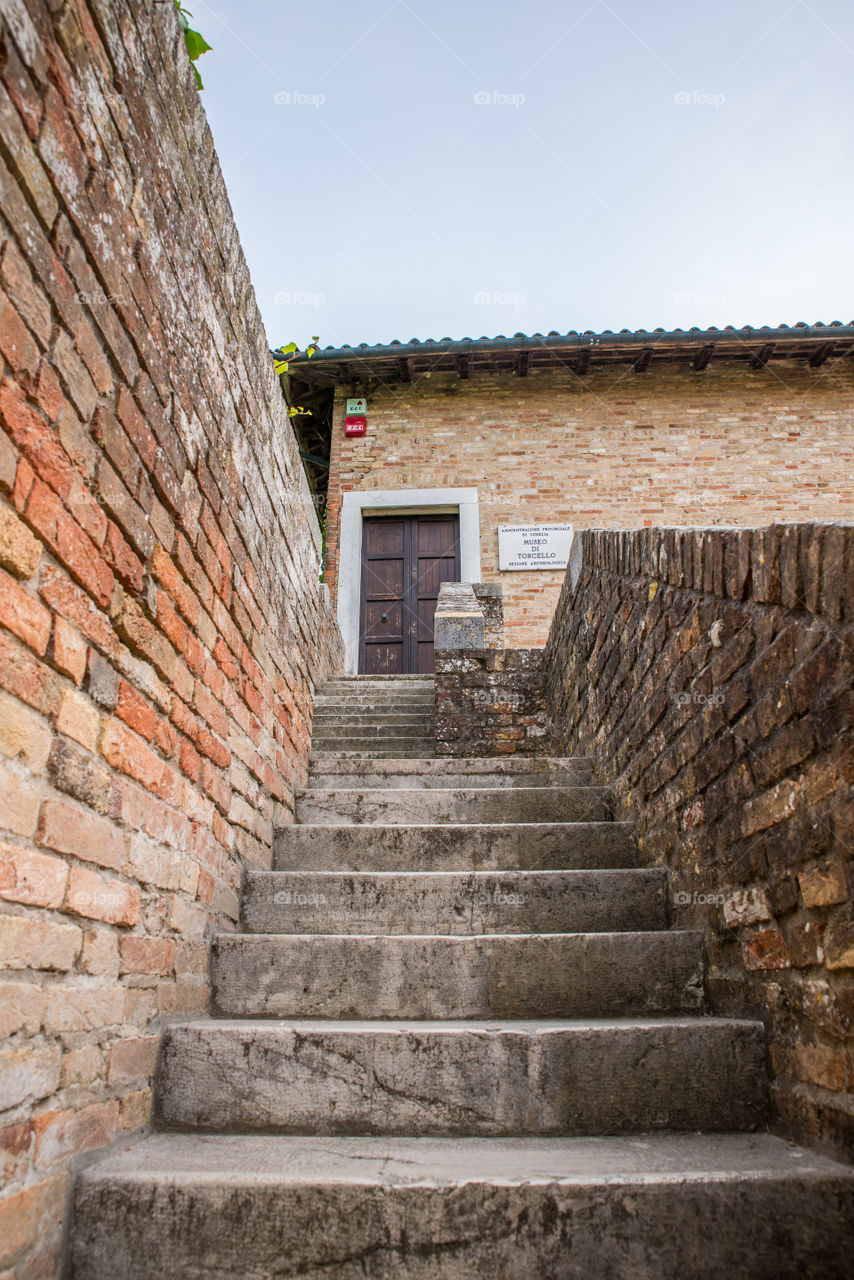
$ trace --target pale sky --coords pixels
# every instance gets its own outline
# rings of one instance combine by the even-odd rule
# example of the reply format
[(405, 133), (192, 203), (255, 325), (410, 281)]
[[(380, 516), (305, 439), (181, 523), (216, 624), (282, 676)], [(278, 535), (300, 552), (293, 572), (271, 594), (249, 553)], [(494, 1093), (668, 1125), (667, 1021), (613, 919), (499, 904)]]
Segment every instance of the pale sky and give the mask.
[(200, 60), (205, 104), (271, 345), (321, 335), (321, 345), (572, 330), (851, 321), (854, 314), (854, 4), (847, 0), (720, 0), (705, 6), (685, 0), (470, 0), (336, 0), (320, 5), (283, 4), (280, 0), (189, 0), (196, 26), (215, 48)]

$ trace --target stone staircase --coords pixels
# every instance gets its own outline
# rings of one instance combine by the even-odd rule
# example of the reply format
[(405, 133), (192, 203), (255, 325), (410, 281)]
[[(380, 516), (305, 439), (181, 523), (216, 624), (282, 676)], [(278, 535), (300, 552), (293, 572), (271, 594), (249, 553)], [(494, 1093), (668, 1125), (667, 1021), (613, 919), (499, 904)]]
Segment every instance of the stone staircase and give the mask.
[(312, 739), (312, 753), (315, 758), (335, 757), (408, 758), (432, 758), (435, 754), (435, 705), (433, 676), (339, 677), (328, 683), (316, 699)]
[[(387, 746), (333, 750), (333, 735), (324, 732), (296, 810), (297, 824), (276, 832), (273, 871), (247, 871), (243, 887), (241, 932), (216, 936), (211, 949), (212, 1016), (169, 1025), (162, 1036), (153, 1135), (83, 1171), (76, 1186), (69, 1273), (78, 1280), (303, 1277), (319, 1280), (541, 1280), (589, 1277), (841, 1277), (854, 1274), (854, 1171), (763, 1132), (766, 1097), (762, 1024), (705, 1015), (700, 937), (667, 929), (665, 872), (637, 867), (632, 831), (612, 819), (610, 799), (583, 759), (390, 759)], [(324, 705), (341, 707), (365, 688), (373, 698), (378, 682), (340, 680)], [(410, 681), (381, 684), (384, 717)]]

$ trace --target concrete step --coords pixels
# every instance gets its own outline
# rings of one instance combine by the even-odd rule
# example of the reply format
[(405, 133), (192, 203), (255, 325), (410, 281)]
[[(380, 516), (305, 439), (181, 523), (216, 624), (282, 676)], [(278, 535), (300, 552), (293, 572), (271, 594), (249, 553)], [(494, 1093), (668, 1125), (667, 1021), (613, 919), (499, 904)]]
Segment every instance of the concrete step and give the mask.
[(441, 789), (501, 787), (571, 785), (588, 785), (594, 781), (592, 762), (586, 758), (548, 759), (534, 757), (435, 759), (418, 763), (410, 760), (355, 763), (346, 757), (341, 759), (312, 760), (309, 769), (309, 787), (334, 788), (420, 788)]
[(352, 707), (335, 703), (328, 706), (314, 705), (314, 723), (338, 722), (371, 723), (378, 721), (395, 721), (401, 719), (415, 719), (428, 720), (432, 723), (435, 718), (435, 711), (432, 705), (404, 705), (396, 704), (385, 707), (362, 704)]
[(662, 869), (624, 869), (616, 870), (476, 872), (383, 872), (247, 871), (241, 893), (243, 929), (252, 933), (430, 934), (445, 935), (582, 933), (657, 930), (666, 927), (667, 873)]
[(463, 788), (438, 791), (412, 788), (386, 789), (300, 789), (295, 794), (295, 816), (297, 822), (323, 825), (500, 823), (606, 821), (612, 816), (610, 791), (606, 787), (580, 787), (526, 788)]
[(583, 1021), (393, 1022), (268, 1021), (197, 1019), (163, 1029), (153, 1115), (160, 1128), (194, 1128), (223, 1132), (269, 1130), (294, 1133), (435, 1135), (616, 1134), (666, 1129), (720, 1131), (750, 1129), (763, 1123), (765, 1108), (763, 1027), (754, 1021), (683, 1017)]
[(222, 1017), (467, 1019), (474, 1018), (604, 1017), (697, 1011), (702, 999), (703, 961), (699, 933), (671, 932), (424, 936), (221, 934), (212, 939), (210, 965), (213, 1010)]
[(689, 1280), (796, 1280), (839, 1280), (850, 1275), (854, 1244), (854, 1171), (768, 1135), (650, 1134), (642, 1138), (452, 1139), (172, 1135), (152, 1136), (80, 1172), (70, 1241), (71, 1280), (201, 1280), (262, 1280), (271, 1276), (321, 1280)]
[(337, 827), (297, 824), (275, 829), (272, 860), (275, 869), (303, 871), (307, 866), (318, 871), (502, 871), (545, 869), (595, 869), (635, 867), (637, 863), (637, 848), (633, 828), (627, 823), (607, 822), (565, 822), (451, 824), (442, 826), (397, 824), (393, 825)]

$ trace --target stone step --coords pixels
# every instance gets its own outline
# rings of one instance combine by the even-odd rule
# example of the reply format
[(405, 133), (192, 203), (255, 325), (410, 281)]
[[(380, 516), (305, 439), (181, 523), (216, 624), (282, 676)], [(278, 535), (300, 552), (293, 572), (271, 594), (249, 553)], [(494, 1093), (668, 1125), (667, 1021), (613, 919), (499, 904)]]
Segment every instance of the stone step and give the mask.
[(367, 703), (367, 701), (378, 701), (378, 703), (389, 703), (397, 698), (406, 698), (415, 701), (435, 701), (435, 690), (433, 686), (424, 684), (407, 687), (396, 685), (389, 685), (381, 689), (364, 690), (360, 689), (343, 689), (336, 691), (321, 690), (315, 696), (315, 703), (347, 701), (351, 703)]
[(396, 690), (383, 691), (375, 690), (368, 694), (343, 692), (335, 694), (319, 693), (315, 696), (314, 707), (341, 707), (368, 708), (372, 706), (383, 707), (392, 707), (397, 705), (425, 707), (435, 707), (435, 694), (433, 688), (425, 688), (408, 691)]
[(325, 750), (329, 749), (331, 753), (337, 755), (352, 751), (371, 754), (375, 751), (381, 751), (388, 759), (404, 753), (412, 753), (418, 757), (432, 758), (435, 754), (435, 739), (431, 736), (409, 734), (405, 735), (390, 734), (383, 736), (338, 733), (334, 735), (315, 735), (312, 742), (312, 755), (316, 758)]
[(297, 822), (324, 825), (502, 823), (604, 821), (612, 816), (610, 790), (603, 787), (580, 787), (526, 788), (464, 788), (441, 790), (402, 788), (348, 789), (344, 788), (300, 789), (295, 792), (295, 816)]
[(212, 939), (210, 965), (213, 1010), (222, 1017), (447, 1019), (603, 1017), (697, 1011), (701, 1003), (703, 971), (701, 939), (697, 932), (663, 932), (432, 936), (221, 934)]
[(765, 1134), (658, 1134), (635, 1138), (355, 1138), (157, 1134), (82, 1170), (76, 1185), (74, 1223), (70, 1234), (71, 1280), (200, 1280), (260, 1280), (271, 1276), (322, 1280), (570, 1280), (796, 1280), (838, 1280), (850, 1274), (854, 1249), (854, 1170)]
[(665, 869), (623, 869), (615, 870), (542, 870), (491, 872), (407, 872), (247, 871), (241, 893), (243, 929), (252, 933), (422, 934), (451, 935), (508, 934), (552, 934), (658, 930), (666, 927), (667, 875)]
[(372, 697), (363, 699), (342, 701), (337, 699), (315, 703), (315, 713), (326, 716), (333, 715), (347, 716), (352, 714), (369, 716), (373, 715), (406, 714), (435, 716), (435, 705), (432, 699), (382, 700)]
[(481, 758), (440, 758), (418, 763), (410, 760), (355, 763), (346, 757), (341, 759), (312, 760), (309, 769), (309, 786), (325, 788), (420, 788), (441, 789), (501, 787), (571, 785), (587, 785), (594, 781), (592, 761), (584, 758), (548, 759), (521, 756), (501, 759)]
[(591, 1021), (387, 1022), (273, 1021), (197, 1019), (164, 1027), (153, 1110), (158, 1126), (227, 1132), (269, 1130), (294, 1133), (435, 1135), (616, 1134), (666, 1129), (723, 1131), (750, 1129), (763, 1123), (765, 1108), (763, 1027), (758, 1022), (684, 1016)]
[(395, 708), (386, 712), (375, 710), (371, 712), (353, 712), (331, 708), (317, 712), (311, 727), (340, 728), (350, 724), (360, 732), (370, 727), (383, 728), (393, 728), (402, 724), (420, 724), (431, 730), (435, 718), (433, 712), (421, 712), (417, 710)]
[(362, 696), (375, 692), (383, 693), (390, 697), (395, 691), (408, 692), (432, 692), (435, 688), (435, 681), (433, 675), (409, 675), (405, 676), (341, 676), (331, 679), (317, 692), (325, 696), (335, 696), (339, 694), (346, 694)]
[(312, 737), (315, 742), (323, 737), (336, 741), (342, 733), (347, 736), (371, 738), (394, 735), (401, 736), (417, 736), (430, 737), (433, 733), (433, 717), (412, 717), (403, 715), (386, 717), (372, 716), (358, 719), (347, 716), (341, 717), (316, 719), (312, 728)]
[(399, 688), (375, 689), (368, 691), (360, 691), (320, 692), (315, 695), (314, 705), (348, 705), (359, 706), (382, 705), (393, 705), (397, 702), (411, 703), (419, 705), (436, 705), (435, 689), (431, 686), (419, 686), (406, 689)]
[(406, 748), (398, 747), (389, 749), (385, 748), (337, 750), (312, 749), (310, 760), (322, 761), (328, 758), (333, 759), (348, 758), (354, 760), (395, 759), (428, 759), (433, 758), (430, 750), (433, 746), (432, 740), (428, 745), (425, 740), (420, 739), (414, 740), (416, 745)]
[(292, 825), (274, 830), (273, 861), (276, 870), (384, 871), (501, 871), (547, 869), (599, 869), (635, 867), (637, 863), (637, 847), (631, 824), (608, 822), (487, 823), (444, 825), (394, 825), (331, 827), (327, 825)]

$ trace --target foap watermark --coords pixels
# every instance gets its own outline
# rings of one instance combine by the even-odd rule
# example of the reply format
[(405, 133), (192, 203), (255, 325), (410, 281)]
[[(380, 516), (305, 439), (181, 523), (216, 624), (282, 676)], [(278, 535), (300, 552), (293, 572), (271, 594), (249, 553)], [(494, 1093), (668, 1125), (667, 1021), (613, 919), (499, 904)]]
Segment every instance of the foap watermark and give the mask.
[(318, 308), (324, 305), (327, 297), (321, 293), (307, 293), (297, 290), (292, 291), (277, 291), (274, 295), (274, 301), (275, 305), (292, 306), (306, 306)]
[(695, 90), (691, 92), (687, 91), (678, 91), (674, 93), (674, 105), (690, 105), (711, 106), (717, 109), (725, 103), (726, 99), (724, 94), (716, 93), (706, 93)]
[(327, 901), (325, 894), (314, 892), (299, 893), (291, 890), (281, 890), (274, 895), (274, 903), (278, 906), (313, 907), (325, 905)]
[(524, 711), (526, 703), (522, 694), (507, 690), (502, 690), (498, 692), (487, 689), (474, 689), (472, 693), (471, 702), (472, 706), (505, 714)]
[(473, 296), (473, 300), (476, 305), (514, 306), (519, 307), (525, 305), (526, 299), (525, 295), (513, 293), (506, 293), (495, 290), (484, 290), (476, 292)]
[(474, 105), (509, 106), (517, 109), (526, 103), (526, 96), (521, 93), (510, 93), (499, 91), (482, 91), (474, 92), (473, 97)]
[(101, 100), (113, 111), (124, 106), (124, 101), (121, 95), (98, 86), (92, 91), (79, 84), (73, 86), (70, 91), (70, 99), (73, 105), (79, 109), (87, 108)]
[(673, 895), (674, 905), (681, 906), (693, 905), (722, 907), (727, 899), (727, 894), (719, 892), (705, 892), (696, 890), (692, 892), (686, 891), (676, 891)]
[(312, 107), (316, 109), (322, 107), (326, 102), (326, 94), (315, 92), (306, 92), (297, 90), (281, 91), (274, 94), (273, 100), (276, 105), (303, 106)]
[(675, 292), (672, 296), (675, 305), (699, 308), (707, 306), (723, 306), (726, 302), (726, 296), (717, 293), (681, 290)]
[(81, 290), (76, 292), (75, 297), (76, 301), (91, 307), (111, 307), (127, 304), (127, 300), (122, 294), (107, 294), (102, 290), (97, 289), (93, 290)]
[(706, 705), (717, 706), (723, 705), (725, 701), (725, 695), (721, 692), (717, 692), (706, 694), (698, 692), (692, 692), (683, 690), (675, 695), (674, 702), (679, 706), (689, 705), (706, 706)]
[(475, 894), (473, 899), (475, 904), (482, 907), (491, 906), (524, 906), (526, 902), (526, 896), (520, 893), (506, 892), (497, 887), (491, 892), (483, 892)]

